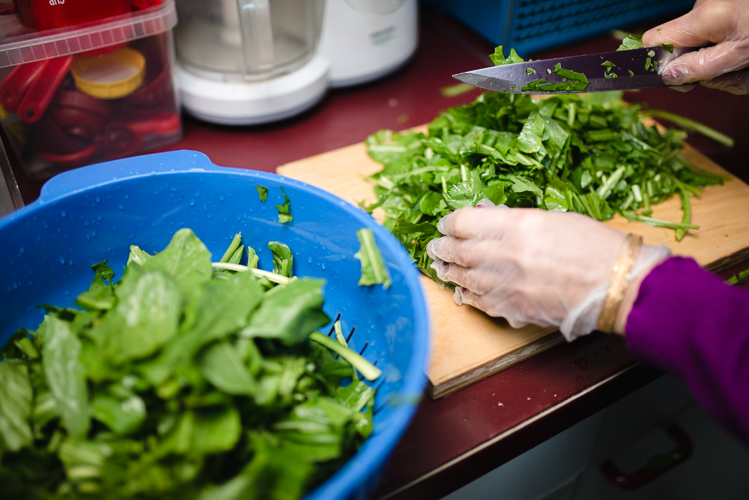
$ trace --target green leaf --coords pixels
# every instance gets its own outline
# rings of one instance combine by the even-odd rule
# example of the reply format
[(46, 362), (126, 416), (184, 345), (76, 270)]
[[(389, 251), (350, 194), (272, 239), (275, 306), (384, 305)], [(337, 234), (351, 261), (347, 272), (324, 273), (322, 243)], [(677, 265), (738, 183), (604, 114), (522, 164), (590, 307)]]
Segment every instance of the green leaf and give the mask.
[(114, 306), (115, 300), (113, 289), (111, 285), (114, 274), (111, 268), (106, 265), (106, 261), (92, 265), (92, 269), (96, 274), (94, 279), (88, 290), (77, 297), (76, 304), (88, 310), (106, 310), (110, 309)]
[(289, 247), (282, 243), (273, 241), (275, 242), (269, 242), (268, 246), (272, 252), (273, 256), (274, 269), (274, 273), (289, 277), (293, 277), (293, 262), (294, 260), (293, 255)]
[(642, 41), (634, 36), (630, 34), (625, 38), (622, 41), (621, 45), (617, 49), (617, 51), (626, 50), (638, 49), (643, 48)]
[(276, 206), (275, 208), (277, 209), (279, 217), (279, 222), (282, 223), (292, 222), (293, 218), (290, 211), (290, 201), (282, 187), (280, 188), (285, 201), (284, 203)]
[(392, 282), (390, 275), (377, 245), (372, 230), (368, 228), (364, 228), (357, 231), (357, 237), (360, 244), (360, 250), (353, 256), (361, 261), (361, 276), (357, 285), (364, 286), (382, 284), (384, 289), (388, 288)]
[(290, 282), (287, 286), (277, 287), (268, 292), (258, 310), (252, 315), (249, 325), (242, 330), (242, 335), (249, 338), (256, 337), (278, 339), (288, 345), (296, 344), (305, 340), (313, 331), (327, 324), (330, 320), (322, 310), (323, 302), (322, 287), (325, 281), (303, 278)]
[(88, 390), (85, 377), (85, 368), (80, 361), (81, 347), (81, 342), (70, 329), (67, 323), (49, 314), (43, 322), (41, 330), (44, 342), (42, 352), (42, 363), (46, 381), (50, 389), (62, 421), (70, 436), (79, 439), (84, 439), (90, 427), (90, 417), (88, 397)]
[(162, 384), (179, 366), (191, 363), (194, 357), (201, 348), (216, 340), (224, 338), (248, 324), (248, 318), (260, 303), (263, 298), (263, 288), (250, 273), (236, 273), (227, 280), (212, 280), (199, 288), (183, 311), (184, 318), (180, 328), (180, 334), (167, 343), (157, 357), (143, 364), (141, 370), (149, 380), (155, 384)]
[(255, 438), (253, 441), (254, 455), (251, 462), (234, 478), (219, 486), (207, 490), (199, 496), (199, 500), (294, 500), (302, 497), (311, 480), (314, 469), (313, 464), (299, 456), (298, 452), (274, 446), (268, 443), (269, 438)]
[(96, 394), (92, 403), (93, 418), (106, 425), (115, 433), (119, 435), (124, 435), (138, 430), (145, 419), (147, 415), (145, 403), (139, 396), (133, 395), (125, 399), (121, 399), (103, 394)]
[(252, 396), (256, 390), (256, 383), (237, 351), (229, 342), (220, 341), (207, 348), (202, 354), (199, 359), (200, 370), (204, 377), (218, 389), (228, 394)]
[(211, 255), (205, 246), (190, 229), (185, 228), (176, 232), (167, 247), (161, 252), (145, 262), (142, 266), (146, 271), (159, 270), (163, 271), (177, 282), (185, 297), (189, 297), (195, 289), (210, 279), (212, 275)]
[(509, 174), (501, 178), (510, 182), (512, 192), (517, 193), (522, 193), (529, 192), (543, 197), (544, 192), (531, 180), (526, 177), (514, 174)]
[(118, 365), (131, 360), (149, 356), (169, 341), (177, 334), (181, 313), (182, 296), (178, 284), (162, 271), (146, 271), (144, 266), (129, 267), (116, 290), (117, 304), (92, 330), (91, 334), (101, 346), (104, 357), (111, 362)]
[(142, 265), (152, 257), (152, 256), (137, 246), (135, 245), (131, 245), (130, 252), (127, 263), (128, 267), (132, 263)]
[(29, 421), (32, 411), (33, 392), (26, 365), (7, 362), (0, 362), (0, 413), (0, 456), (3, 449), (11, 451), (18, 451), (23, 447), (32, 445), (33, 437)]
[(197, 410), (195, 414), (193, 432), (190, 449), (190, 453), (199, 453), (204, 454), (225, 452), (231, 450), (239, 439), (242, 429), (240, 418), (238, 411), (234, 406), (220, 406)]
[(256, 185), (255, 187), (257, 191), (260, 201), (264, 203), (267, 200), (268, 190), (267, 188), (262, 186)]
[(509, 57), (505, 58), (503, 52), (502, 46), (497, 46), (495, 50), (494, 54), (489, 55), (490, 58), (495, 65), (495, 66), (499, 66), (508, 64), (512, 64), (525, 62), (515, 51), (514, 49), (511, 49)]
[(532, 113), (524, 125), (517, 139), (517, 148), (521, 151), (527, 153), (545, 152), (543, 145), (543, 138), (545, 127), (544, 120), (538, 113)]

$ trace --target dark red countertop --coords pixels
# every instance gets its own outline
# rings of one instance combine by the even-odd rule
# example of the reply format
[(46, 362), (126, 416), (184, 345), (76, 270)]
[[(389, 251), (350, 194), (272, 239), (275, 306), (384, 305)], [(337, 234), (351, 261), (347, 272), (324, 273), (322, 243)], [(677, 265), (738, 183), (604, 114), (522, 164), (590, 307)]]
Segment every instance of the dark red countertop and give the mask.
[[(659, 373), (637, 365), (620, 337), (595, 334), (570, 344), (560, 345), (435, 403), (424, 397), (413, 422), (388, 462), (375, 497), (439, 498), (548, 439), (659, 377)], [(167, 149), (191, 149), (205, 152), (215, 164), (270, 171), (285, 163), (362, 141), (370, 134), (382, 128), (403, 129), (431, 121), (441, 109), (472, 101), (479, 93), (475, 90), (456, 97), (444, 97), (439, 88), (457, 83), (450, 75), (488, 65), (492, 45), (436, 12), (422, 11), (420, 46), (416, 55), (404, 68), (382, 80), (353, 88), (332, 90), (319, 105), (300, 116), (276, 124), (248, 127), (229, 127), (207, 124), (185, 116), (183, 140)], [(626, 94), (629, 101), (642, 102), (695, 119), (737, 138), (736, 146), (730, 149), (698, 136), (688, 141), (744, 181), (749, 181), (749, 98), (698, 88), (686, 94), (662, 88)], [(614, 50), (620, 42), (605, 36), (531, 56), (539, 58)], [(15, 169), (26, 203), (37, 197), (41, 184), (30, 183)]]

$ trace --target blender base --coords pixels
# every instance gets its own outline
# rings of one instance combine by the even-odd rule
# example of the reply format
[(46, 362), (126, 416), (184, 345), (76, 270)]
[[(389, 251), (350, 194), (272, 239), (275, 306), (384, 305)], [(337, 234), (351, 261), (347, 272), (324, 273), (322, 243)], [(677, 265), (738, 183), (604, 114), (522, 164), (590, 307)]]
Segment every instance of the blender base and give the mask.
[(182, 105), (187, 113), (201, 120), (224, 125), (252, 125), (273, 122), (294, 116), (312, 107), (322, 99), (329, 86), (329, 63), (317, 54), (309, 62), (299, 69), (285, 75), (267, 80), (254, 82), (226, 82), (211, 80), (194, 75), (177, 64), (177, 69)]

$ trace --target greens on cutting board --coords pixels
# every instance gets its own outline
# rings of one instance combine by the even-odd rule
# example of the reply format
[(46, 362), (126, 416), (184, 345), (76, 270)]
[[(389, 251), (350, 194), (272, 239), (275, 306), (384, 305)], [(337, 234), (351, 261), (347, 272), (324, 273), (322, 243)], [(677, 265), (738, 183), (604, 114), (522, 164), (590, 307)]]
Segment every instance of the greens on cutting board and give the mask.
[(365, 382), (380, 378), (380, 370), (349, 347), (337, 320), (330, 337), (315, 331), (331, 321), (323, 311), (322, 280), (293, 277), (293, 252), (283, 243), (271, 242), (274, 271), (257, 270), (257, 254), (236, 236), (219, 262), (211, 262), (211, 254), (190, 229), (181, 229), (162, 252), (153, 255), (133, 245), (122, 280), (114, 284), (114, 272), (103, 262), (93, 266), (95, 277), (90, 287), (75, 300), (80, 309), (47, 306), (44, 321), (36, 331), (19, 330), (0, 352), (0, 498), (26, 500), (68, 498), (149, 498), (190, 500), (291, 499), (302, 497), (346, 462), (372, 431), (373, 386)]
[[(672, 128), (662, 133), (654, 126), (646, 126), (641, 119), (649, 113), (637, 105), (625, 105), (619, 93), (560, 95), (541, 100), (527, 95), (488, 92), (480, 95), (474, 103), (447, 109), (429, 125), (427, 133), (380, 131), (367, 138), (368, 154), (385, 168), (369, 177), (379, 201), (362, 207), (370, 212), (381, 206), (385, 213), (384, 224), (405, 246), (421, 270), (441, 284), (424, 249), (431, 239), (441, 236), (436, 228), (438, 220), (452, 211), (465, 206), (473, 206), (483, 198), (513, 207), (534, 207), (550, 210), (580, 212), (603, 222), (618, 213), (630, 220), (675, 230), (675, 238), (680, 241), (689, 230), (698, 229), (691, 221), (690, 197), (701, 193), (700, 187), (722, 183), (727, 177), (703, 170), (679, 155), (687, 133)], [(651, 207), (675, 194), (680, 196), (684, 215), (681, 221), (669, 221), (653, 218)], [(502, 51), (499, 47), (493, 58), (498, 65), (504, 62)], [(512, 50), (507, 62), (523, 61)]]

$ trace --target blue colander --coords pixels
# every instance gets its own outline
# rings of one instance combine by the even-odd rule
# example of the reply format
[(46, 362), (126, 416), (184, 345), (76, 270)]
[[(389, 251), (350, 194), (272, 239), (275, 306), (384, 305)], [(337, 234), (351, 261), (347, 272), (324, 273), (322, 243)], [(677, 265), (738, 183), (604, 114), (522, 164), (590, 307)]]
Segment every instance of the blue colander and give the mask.
[[(423, 390), (429, 348), (427, 307), (418, 281), (418, 272), (397, 240), (365, 213), (333, 195), (303, 183), (272, 174), (216, 166), (204, 155), (189, 150), (128, 158), (78, 169), (56, 176), (43, 187), (39, 200), (0, 220), (0, 346), (20, 327), (36, 328), (43, 316), (40, 304), (72, 306), (78, 293), (86, 289), (94, 276), (90, 266), (106, 259), (119, 280), (132, 243), (150, 252), (164, 249), (177, 229), (191, 228), (218, 260), (236, 233), (241, 232), (244, 242), (259, 251), (261, 269), (273, 269), (268, 242), (279, 241), (288, 245), (294, 254), (296, 275), (325, 279), (326, 314), (335, 319), (339, 314), (344, 331), (356, 330), (349, 344), (382, 369), (384, 376), (376, 397), (373, 434), (345, 466), (306, 498), (311, 499), (363, 498), (372, 489), (385, 460), (408, 425)], [(381, 286), (359, 287), (360, 263), (354, 256), (360, 247), (355, 232), (363, 227), (372, 229), (394, 283), (386, 290)], [(292, 223), (280, 224), (275, 207), (285, 201), (281, 188), (291, 200)], [(255, 188), (259, 185), (268, 188), (268, 199), (262, 203)]]

